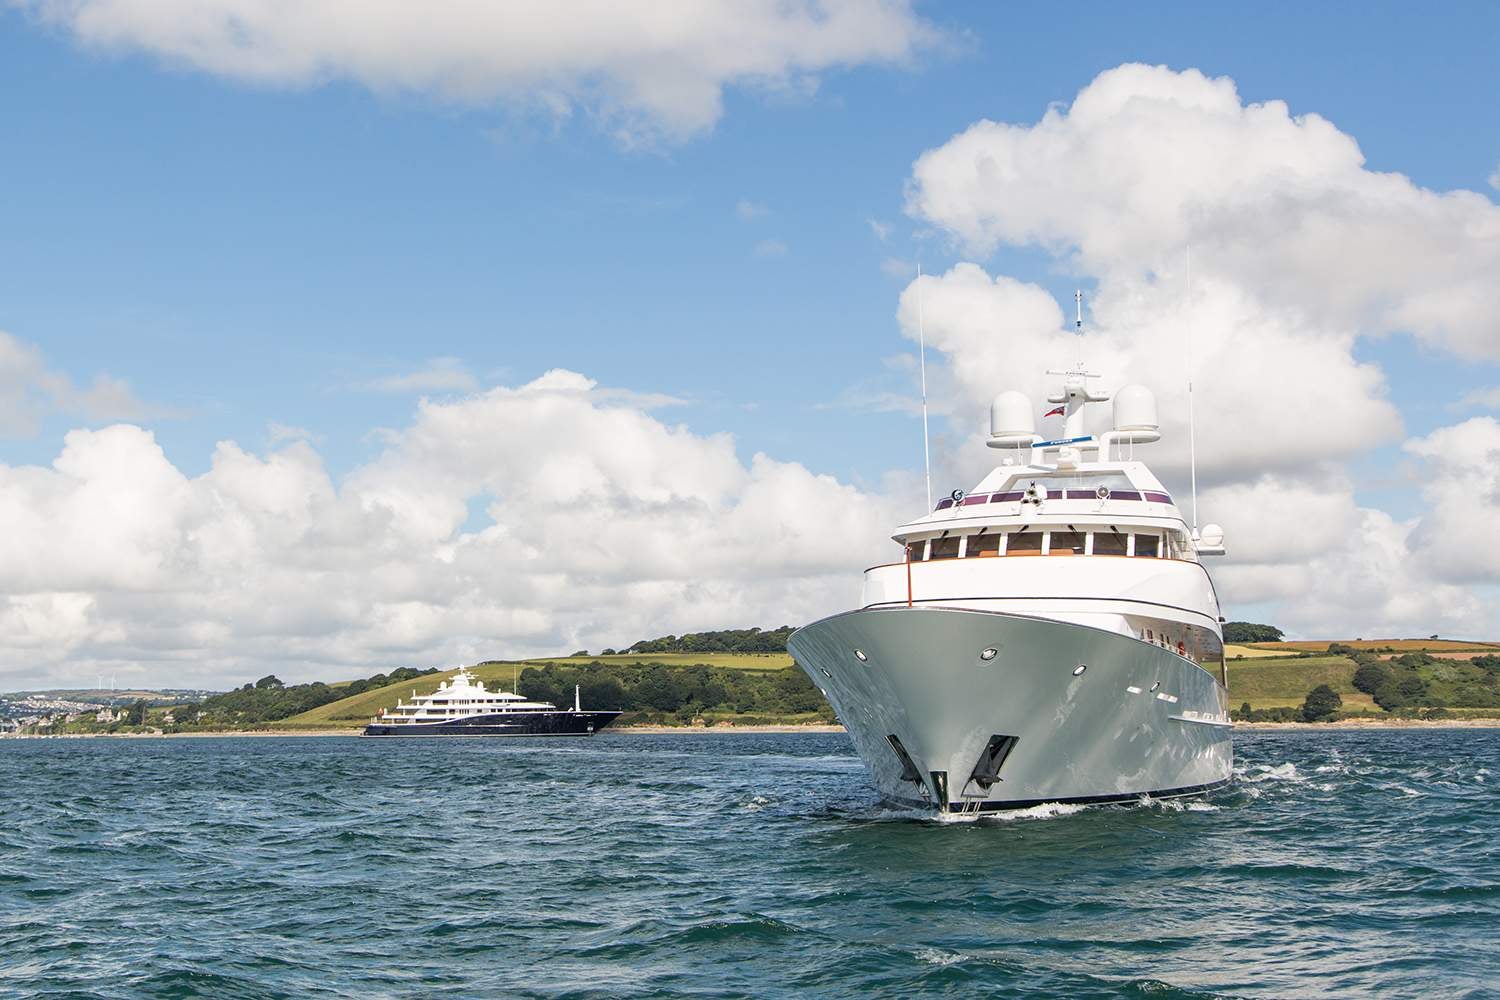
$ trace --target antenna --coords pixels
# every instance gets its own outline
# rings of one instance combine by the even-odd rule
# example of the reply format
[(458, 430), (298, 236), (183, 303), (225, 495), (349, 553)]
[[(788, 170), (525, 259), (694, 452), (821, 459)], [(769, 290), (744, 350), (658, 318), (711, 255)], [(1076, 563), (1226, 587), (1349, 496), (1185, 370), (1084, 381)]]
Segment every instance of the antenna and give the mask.
[(924, 454), (924, 471), (928, 511), (933, 510), (930, 468), (930, 454), (928, 420), (927, 387), (925, 372), (925, 338), (921, 265), (919, 260), (917, 267), (917, 279), (919, 326), (919, 350), (921, 377), (921, 399)]
[(1199, 537), (1197, 500), (1195, 426), (1193, 398), (1192, 311), (1192, 291), (1191, 244), (1187, 248), (1187, 314), (1186, 355), (1189, 441), (1190, 445), (1190, 471), (1192, 506), (1192, 537), (1195, 542)]
[(1078, 352), (1078, 367), (1081, 372), (1083, 368), (1083, 342), (1082, 297), (1081, 289), (1075, 289), (1075, 303), (1076, 311), (1075, 328)]

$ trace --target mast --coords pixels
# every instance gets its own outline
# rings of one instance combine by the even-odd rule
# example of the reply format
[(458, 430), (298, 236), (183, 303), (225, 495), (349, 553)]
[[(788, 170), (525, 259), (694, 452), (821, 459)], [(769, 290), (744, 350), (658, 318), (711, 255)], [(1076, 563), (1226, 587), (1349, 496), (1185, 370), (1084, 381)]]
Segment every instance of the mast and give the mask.
[(1196, 469), (1195, 422), (1194, 416), (1192, 334), (1193, 330), (1191, 248), (1189, 243), (1187, 250), (1187, 300), (1186, 349), (1188, 422), (1190, 453), (1191, 511), (1192, 516), (1191, 537), (1196, 542), (1199, 538)]
[(1076, 341), (1078, 352), (1078, 370), (1083, 371), (1083, 355), (1082, 316), (1081, 310), (1082, 294), (1081, 289), (1075, 289), (1075, 307), (1076, 311), (1075, 326)]
[(924, 473), (926, 489), (927, 507), (928, 512), (933, 509), (930, 469), (930, 456), (928, 418), (927, 387), (925, 372), (925, 337), (923, 307), (922, 274), (920, 260), (917, 266), (917, 279), (919, 326), (919, 353), (921, 377), (921, 402), (923, 433), (924, 461)]

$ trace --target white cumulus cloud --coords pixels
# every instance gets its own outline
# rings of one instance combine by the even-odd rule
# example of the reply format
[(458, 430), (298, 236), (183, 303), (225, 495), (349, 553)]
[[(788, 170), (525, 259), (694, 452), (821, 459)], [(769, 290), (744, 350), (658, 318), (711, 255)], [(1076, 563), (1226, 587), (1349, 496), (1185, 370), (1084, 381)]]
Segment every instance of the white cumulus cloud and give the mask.
[(51, 467), (0, 466), (0, 611), (0, 676), (25, 681), (87, 679), (106, 671), (134, 683), (226, 684), (274, 671), (288, 680), (366, 673), (403, 663), (432, 664), (617, 644), (647, 635), (737, 624), (799, 623), (856, 601), (859, 569), (889, 554), (888, 532), (906, 510), (889, 499), (761, 454), (742, 461), (730, 435), (702, 435), (662, 422), (649, 411), (661, 398), (609, 392), (579, 374), (555, 370), (523, 386), (497, 388), (449, 402), (424, 401), (381, 456), (336, 481), (313, 446), (301, 439), (259, 455), (222, 441), (205, 473), (192, 477), (174, 466), (148, 431), (129, 425), (71, 432)]
[(1422, 463), (1419, 481), (1425, 510), (1414, 534), (1414, 549), (1426, 572), (1433, 576), (1472, 583), (1495, 582), (1500, 578), (1500, 420), (1486, 416), (1473, 418), (1456, 425), (1440, 428), (1425, 436), (1408, 441), (1403, 449)]
[(950, 233), (969, 250), (983, 255), (1001, 244), (1041, 246), (1072, 258), (1079, 269), (1107, 280), (1141, 280), (1175, 265), (1189, 244), (1202, 277), (1228, 279), (1270, 305), (1300, 309), (1311, 324), (1411, 332), (1429, 343), (1470, 357), (1500, 359), (1500, 206), (1475, 191), (1427, 191), (1401, 175), (1368, 170), (1356, 141), (1317, 114), (1294, 115), (1283, 101), (1244, 104), (1231, 80), (1143, 65), (1127, 65), (1105, 72), (1080, 92), (1069, 108), (1053, 108), (1032, 125), (980, 121), (915, 162), (908, 192), (908, 211)]
[(96, 47), (145, 51), (172, 62), (229, 77), (268, 84), (306, 86), (346, 78), (378, 91), (424, 92), (463, 102), (509, 101), (563, 116), (579, 108), (629, 138), (687, 136), (712, 126), (721, 114), (727, 86), (808, 90), (825, 71), (845, 67), (903, 62), (936, 39), (935, 29), (913, 13), (909, 0), (745, 0), (728, 4), (699, 0), (630, 4), (580, 0), (538, 5), (520, 0), (431, 0), (418, 4), (397, 0), (299, 0), (18, 0), (43, 20), (64, 26), (81, 42)]
[(1500, 208), (1478, 192), (1428, 192), (1399, 175), (1368, 171), (1354, 139), (1314, 113), (1295, 117), (1282, 102), (1244, 104), (1230, 79), (1128, 64), (1100, 75), (1067, 106), (1053, 108), (1029, 125), (980, 121), (917, 159), (907, 189), (907, 212), (979, 258), (907, 286), (897, 312), (905, 335), (916, 341), (918, 288), (924, 303), (926, 340), (937, 356), (928, 373), (953, 427), (972, 430), (960, 449), (938, 457), (936, 464), (971, 484), (993, 460), (981, 447), (987, 401), (1002, 388), (1022, 388), (1039, 404), (1054, 381), (1041, 373), (1075, 362), (1080, 348), (1068, 314), (1045, 288), (986, 270), (982, 259), (1003, 245), (1040, 249), (1093, 285), (1081, 348), (1090, 369), (1105, 372), (1104, 389), (1138, 380), (1156, 391), (1165, 440), (1140, 450), (1187, 507), (1189, 337), (1196, 404), (1202, 520), (1224, 524), (1232, 557), (1216, 572), (1226, 604), (1270, 606), (1282, 624), (1310, 635), (1447, 633), (1478, 635), (1500, 628), (1500, 613), (1481, 595), (1500, 582), (1500, 563), (1484, 530), (1464, 552), (1458, 525), (1464, 517), (1500, 524), (1500, 493), (1488, 478), (1490, 426), (1472, 421), (1405, 445), (1426, 470), (1427, 513), (1405, 521), (1359, 504), (1346, 463), (1404, 438), (1401, 417), (1387, 397), (1384, 372), (1356, 355), (1360, 339), (1406, 330), (1438, 350), (1465, 357), (1500, 358)]

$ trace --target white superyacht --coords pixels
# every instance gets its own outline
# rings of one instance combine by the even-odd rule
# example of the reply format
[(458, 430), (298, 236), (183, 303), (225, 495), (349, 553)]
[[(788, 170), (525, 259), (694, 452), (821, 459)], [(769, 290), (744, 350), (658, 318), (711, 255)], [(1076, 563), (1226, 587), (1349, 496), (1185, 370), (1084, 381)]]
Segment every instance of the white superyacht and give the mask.
[(1035, 410), (1025, 394), (1004, 391), (992, 402), (989, 445), (1010, 455), (968, 494), (958, 491), (894, 533), (904, 558), (865, 570), (861, 607), (806, 626), (788, 640), (793, 657), (825, 693), (884, 798), (949, 813), (972, 813), (1058, 802), (1092, 803), (1201, 793), (1230, 780), (1232, 753), (1219, 603), (1200, 556), (1224, 554), (1222, 529), (1191, 529), (1160, 482), (1133, 454), (1134, 446), (1160, 440), (1154, 396), (1144, 386), (1128, 385), (1113, 395), (1113, 429), (1097, 436), (1084, 433), (1084, 407), (1111, 399), (1092, 390), (1081, 366), (1063, 373), (1063, 391), (1048, 398), (1062, 411), (1067, 429), (1060, 440), (1046, 441), (1035, 433)]

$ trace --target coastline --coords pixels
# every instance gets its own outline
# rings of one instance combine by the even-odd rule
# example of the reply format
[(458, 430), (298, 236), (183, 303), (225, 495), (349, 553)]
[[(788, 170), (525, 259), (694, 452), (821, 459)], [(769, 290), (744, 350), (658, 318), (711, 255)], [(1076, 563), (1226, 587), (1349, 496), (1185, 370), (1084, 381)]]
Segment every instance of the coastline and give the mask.
[[(106, 738), (127, 739), (170, 739), (304, 737), (333, 737), (356, 738), (361, 736), (361, 728), (342, 729), (228, 730), (167, 733), (82, 733), (60, 734), (2, 734), (0, 740), (61, 740)], [(662, 725), (637, 725), (613, 726), (601, 731), (598, 735), (617, 733), (642, 735), (767, 733), (780, 734), (809, 733), (842, 733), (846, 731), (840, 724), (771, 724), (767, 725), (668, 726)]]
[(1412, 729), (1491, 729), (1500, 728), (1500, 718), (1480, 718), (1466, 719), (1460, 718), (1427, 720), (1417, 719), (1374, 719), (1353, 718), (1329, 722), (1234, 722), (1234, 728), (1238, 730), (1304, 730), (1309, 731), (1332, 730), (1389, 730)]
[[(1412, 719), (1356, 719), (1318, 723), (1292, 722), (1234, 722), (1233, 729), (1256, 731), (1302, 731), (1486, 729), (1500, 729), (1500, 718), (1428, 720)], [(230, 730), (195, 732), (153, 733), (0, 734), (0, 740), (61, 740), (106, 738), (127, 739), (166, 739), (320, 737), (359, 738), (360, 729), (287, 729), (283, 730)], [(791, 734), (806, 733), (829, 734), (845, 733), (847, 729), (837, 724), (786, 724), (691, 726), (643, 725), (611, 726), (599, 734), (658, 735)]]
[(843, 733), (847, 730), (840, 724), (780, 724), (746, 725), (720, 724), (712, 726), (672, 726), (647, 724), (637, 725), (612, 726), (602, 732), (607, 733), (614, 732), (652, 735), (689, 733), (704, 734), (745, 733), (777, 733), (784, 734), (807, 733)]

